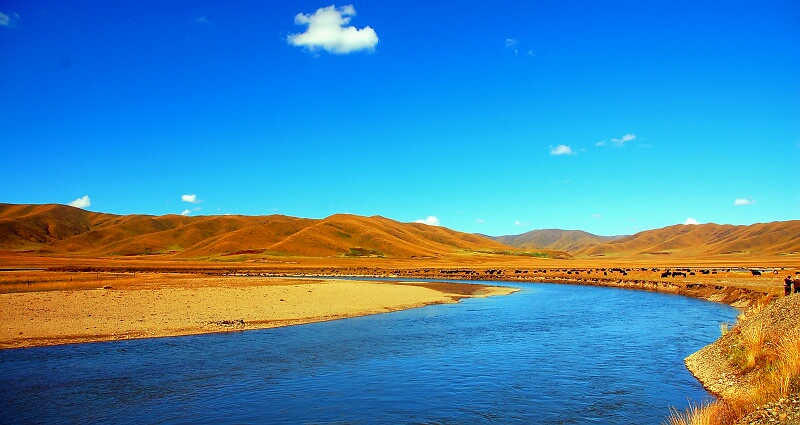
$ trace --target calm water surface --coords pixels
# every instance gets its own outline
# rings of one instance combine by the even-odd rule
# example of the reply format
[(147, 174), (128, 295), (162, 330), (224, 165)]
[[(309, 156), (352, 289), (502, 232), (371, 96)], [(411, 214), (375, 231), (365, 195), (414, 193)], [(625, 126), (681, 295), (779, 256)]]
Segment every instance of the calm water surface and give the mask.
[(697, 401), (710, 397), (683, 366), (683, 358), (720, 336), (718, 323), (735, 320), (736, 310), (726, 306), (678, 296), (618, 289), (546, 284), (509, 284), (523, 289), (516, 294), (366, 317), (260, 331), (0, 351), (0, 423), (139, 423), (426, 424), (515, 423), (524, 424), (660, 424), (673, 405), (684, 409), (688, 399)]

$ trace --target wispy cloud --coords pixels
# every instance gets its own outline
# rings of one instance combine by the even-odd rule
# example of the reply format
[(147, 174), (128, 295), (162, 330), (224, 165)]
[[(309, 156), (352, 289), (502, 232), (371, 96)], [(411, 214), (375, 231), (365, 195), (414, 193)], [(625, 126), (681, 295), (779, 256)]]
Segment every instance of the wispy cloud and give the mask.
[(630, 134), (626, 134), (620, 138), (613, 138), (606, 140), (601, 141), (596, 143), (596, 146), (605, 146), (609, 145), (618, 147), (622, 147), (628, 142), (632, 141), (636, 139), (636, 135), (628, 133)]
[(180, 215), (185, 216), (187, 216), (192, 213), (191, 212), (189, 209), (184, 209), (186, 210), (182, 211)]
[(196, 23), (204, 25), (208, 25), (212, 23), (211, 22), (206, 16), (200, 16), (194, 19), (195, 24)]
[(563, 144), (555, 147), (550, 146), (550, 155), (576, 155), (576, 151), (575, 153), (570, 146), (564, 145)]
[(181, 200), (184, 202), (191, 203), (198, 203), (203, 202), (197, 198), (197, 195), (193, 194), (185, 194), (181, 196)]
[(338, 8), (332, 5), (327, 7), (318, 9), (314, 14), (306, 14), (300, 13), (295, 16), (295, 24), (308, 26), (305, 32), (297, 34), (290, 34), (286, 40), (292, 45), (306, 48), (312, 52), (321, 49), (333, 54), (346, 54), (362, 50), (373, 51), (379, 40), (374, 29), (369, 26), (359, 29), (353, 26), (348, 26), (352, 17), (356, 15), (356, 10), (351, 4)]
[(512, 50), (516, 56), (519, 52), (517, 45), (518, 47), (518, 40), (510, 38), (505, 39), (505, 47)]
[(5, 27), (12, 28), (16, 27), (20, 17), (17, 13), (11, 12), (7, 14), (0, 11), (0, 27)]
[(739, 198), (734, 201), (734, 205), (737, 206), (742, 206), (751, 205), (755, 204), (755, 201), (751, 199), (743, 198)]
[(88, 195), (86, 195), (68, 203), (69, 206), (72, 206), (78, 208), (84, 209), (90, 206), (91, 205), (91, 201)]
[(480, 224), (482, 224), (486, 222), (486, 220), (485, 219), (481, 219), (479, 218), (475, 220), (475, 223)]
[(419, 219), (414, 222), (416, 223), (420, 223), (429, 225), (434, 226), (438, 226), (440, 225), (440, 221), (437, 217), (433, 216), (428, 216), (427, 218), (423, 219)]
[[(520, 44), (518, 40), (513, 38), (506, 38), (504, 45), (506, 49), (513, 51), (514, 55), (517, 56), (520, 54)], [(536, 56), (535, 51), (531, 49), (527, 49), (524, 54), (527, 56), (532, 57)]]
[(684, 224), (689, 225), (696, 225), (700, 223), (694, 218), (690, 217), (689, 218), (688, 217), (684, 223)]

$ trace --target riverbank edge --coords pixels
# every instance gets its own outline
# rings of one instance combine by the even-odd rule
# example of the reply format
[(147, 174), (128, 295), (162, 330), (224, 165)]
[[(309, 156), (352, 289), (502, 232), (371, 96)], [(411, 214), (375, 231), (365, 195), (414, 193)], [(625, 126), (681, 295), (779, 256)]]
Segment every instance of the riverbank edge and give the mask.
[(710, 393), (716, 396), (717, 401), (699, 406), (672, 424), (695, 423), (708, 423), (712, 425), (727, 423), (761, 425), (777, 423), (800, 424), (800, 384), (798, 380), (798, 352), (800, 348), (800, 317), (796, 313), (800, 308), (800, 293), (767, 300), (739, 317), (735, 326), (724, 332), (717, 340), (688, 356), (685, 360), (686, 367)]

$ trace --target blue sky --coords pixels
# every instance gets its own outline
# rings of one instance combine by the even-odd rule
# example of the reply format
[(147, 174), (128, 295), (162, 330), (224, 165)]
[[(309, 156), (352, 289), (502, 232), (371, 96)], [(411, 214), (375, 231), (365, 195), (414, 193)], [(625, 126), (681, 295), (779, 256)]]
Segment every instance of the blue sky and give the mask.
[(89, 210), (119, 214), (275, 214), (319, 218), (338, 213), (379, 215), (406, 222), (424, 220), (461, 231), (501, 235), (546, 228), (579, 229), (602, 235), (626, 234), (686, 222), (739, 224), (800, 219), (800, 4), (795, 1), (495, 1), (487, 2), (359, 1), (351, 3), (237, 1), (99, 2), (3, 0), (0, 4), (0, 135), (0, 203), (73, 203)]

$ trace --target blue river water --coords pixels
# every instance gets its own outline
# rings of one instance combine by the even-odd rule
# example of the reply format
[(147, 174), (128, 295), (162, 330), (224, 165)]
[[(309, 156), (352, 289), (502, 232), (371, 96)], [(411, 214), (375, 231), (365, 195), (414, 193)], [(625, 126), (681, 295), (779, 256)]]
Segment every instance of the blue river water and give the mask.
[(719, 323), (734, 321), (737, 311), (727, 306), (679, 296), (619, 289), (565, 285), (514, 283), (523, 290), (514, 294), (364, 317), (267, 330), (193, 336), (58, 346), (0, 351), (0, 423), (153, 424), (486, 424), (661, 424), (672, 406), (679, 408), (710, 397), (683, 365), (683, 358), (719, 337)]

